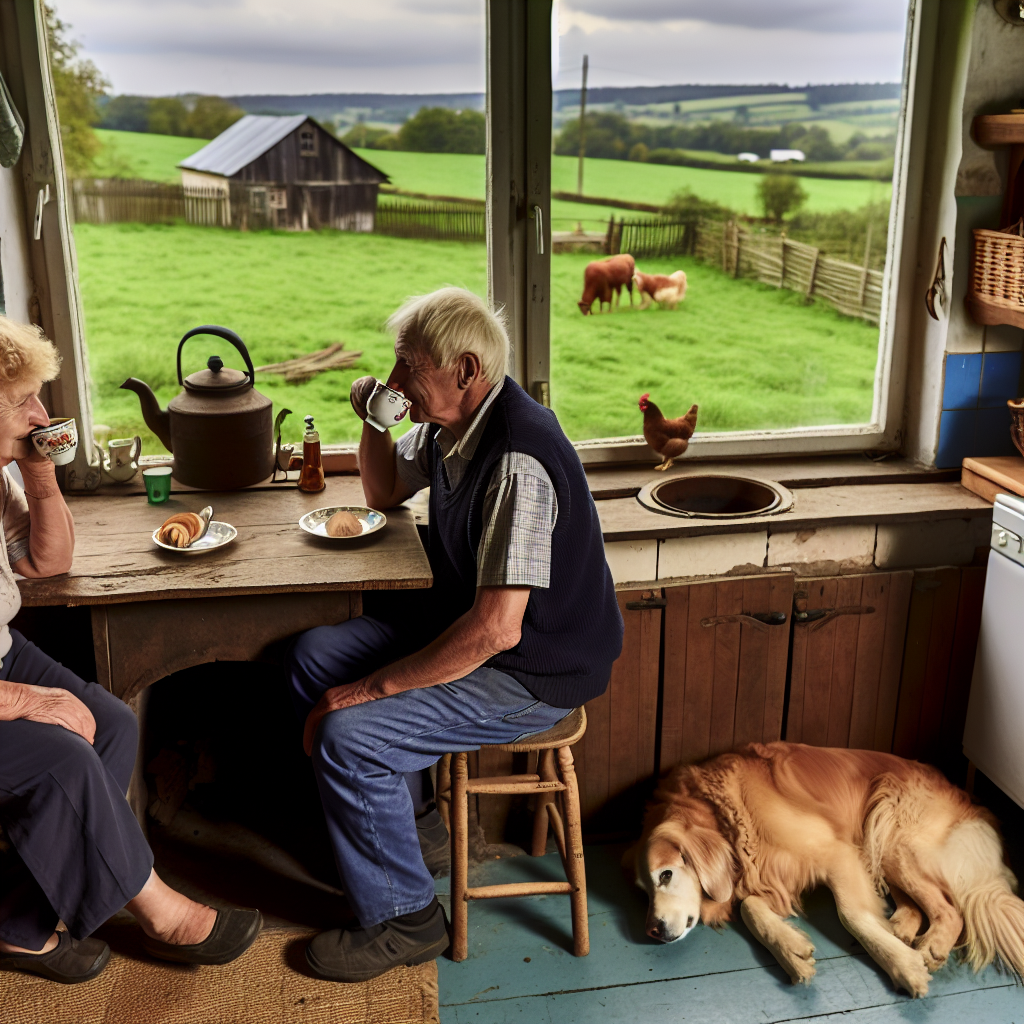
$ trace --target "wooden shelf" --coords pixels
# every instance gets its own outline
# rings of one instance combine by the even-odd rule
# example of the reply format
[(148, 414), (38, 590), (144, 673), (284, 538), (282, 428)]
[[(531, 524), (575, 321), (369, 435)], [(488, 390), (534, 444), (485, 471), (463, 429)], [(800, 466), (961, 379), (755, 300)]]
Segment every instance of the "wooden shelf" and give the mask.
[(980, 146), (995, 146), (1024, 144), (1024, 113), (981, 115), (974, 118), (973, 125), (974, 138)]

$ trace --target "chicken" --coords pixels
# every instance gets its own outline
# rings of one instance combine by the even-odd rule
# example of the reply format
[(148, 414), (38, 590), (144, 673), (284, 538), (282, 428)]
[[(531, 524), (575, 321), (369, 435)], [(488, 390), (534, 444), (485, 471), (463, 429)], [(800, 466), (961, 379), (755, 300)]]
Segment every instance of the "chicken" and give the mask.
[(657, 406), (649, 400), (649, 392), (641, 396), (638, 405), (643, 414), (643, 432), (646, 442), (665, 460), (655, 468), (664, 471), (671, 467), (674, 459), (682, 455), (688, 447), (689, 439), (694, 432), (697, 419), (698, 407), (695, 403), (684, 416), (676, 419), (666, 419)]

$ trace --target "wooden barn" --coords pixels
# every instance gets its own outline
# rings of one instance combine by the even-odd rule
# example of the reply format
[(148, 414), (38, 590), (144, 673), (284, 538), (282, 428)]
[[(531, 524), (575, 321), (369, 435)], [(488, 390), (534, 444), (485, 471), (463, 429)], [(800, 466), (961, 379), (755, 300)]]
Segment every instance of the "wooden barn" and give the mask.
[(201, 200), (223, 195), (229, 201), (218, 205), (218, 220), (291, 230), (328, 228), (370, 232), (374, 227), (378, 185), (389, 180), (385, 174), (367, 162), (305, 115), (282, 116), (246, 115), (180, 164), (186, 197)]

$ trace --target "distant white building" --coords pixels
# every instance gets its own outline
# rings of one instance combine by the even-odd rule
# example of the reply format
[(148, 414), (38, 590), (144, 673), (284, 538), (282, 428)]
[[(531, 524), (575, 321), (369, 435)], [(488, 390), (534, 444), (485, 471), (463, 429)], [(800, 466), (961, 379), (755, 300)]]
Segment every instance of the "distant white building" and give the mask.
[(772, 149), (770, 152), (770, 158), (772, 162), (783, 162), (794, 161), (803, 162), (806, 158), (803, 151), (795, 149)]
[(737, 159), (742, 162), (757, 163), (760, 158), (758, 154), (750, 152), (743, 152), (738, 154)]

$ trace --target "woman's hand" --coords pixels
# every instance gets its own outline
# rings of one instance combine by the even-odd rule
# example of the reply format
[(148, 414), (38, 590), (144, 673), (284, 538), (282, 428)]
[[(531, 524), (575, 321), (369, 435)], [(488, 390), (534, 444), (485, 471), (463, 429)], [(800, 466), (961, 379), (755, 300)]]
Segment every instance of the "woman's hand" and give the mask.
[(96, 723), (91, 711), (84, 703), (67, 690), (6, 681), (0, 681), (0, 720), (9, 721), (21, 719), (60, 726), (80, 736), (91, 744), (95, 742)]
[(30, 437), (26, 436), (14, 440), (12, 448), (13, 460), (20, 464), (26, 462), (39, 464), (41, 465), (51, 461), (47, 457), (42, 455), (34, 445)]
[(306, 755), (311, 756), (314, 739), (321, 720), (329, 713), (376, 699), (382, 694), (375, 693), (369, 682), (370, 677), (366, 677), (356, 682), (332, 688), (326, 691), (307, 717), (304, 730), (303, 745)]
[(354, 381), (351, 386), (350, 393), (350, 402), (355, 413), (361, 420), (365, 420), (367, 414), (366, 405), (377, 382), (373, 376), (364, 376)]

